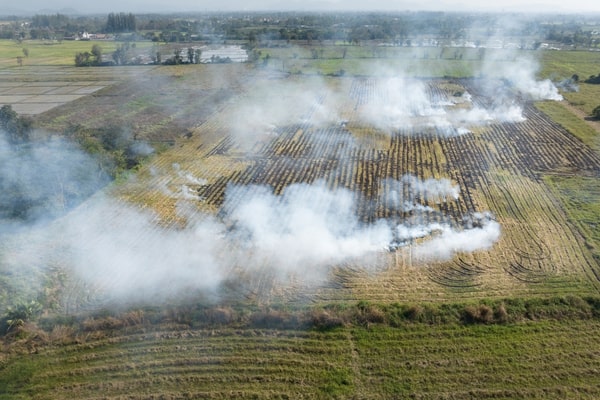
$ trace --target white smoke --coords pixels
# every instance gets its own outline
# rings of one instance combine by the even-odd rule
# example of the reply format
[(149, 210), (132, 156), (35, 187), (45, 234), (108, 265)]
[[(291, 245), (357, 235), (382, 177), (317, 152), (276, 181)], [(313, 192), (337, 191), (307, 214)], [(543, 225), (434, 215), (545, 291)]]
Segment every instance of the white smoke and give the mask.
[(231, 107), (227, 114), (236, 116), (227, 122), (229, 131), (243, 149), (249, 150), (260, 139), (278, 134), (278, 128), (296, 124), (305, 124), (308, 120), (313, 127), (320, 127), (330, 125), (338, 125), (341, 119), (338, 113), (340, 101), (340, 92), (331, 89), (318, 78), (305, 78), (302, 82), (290, 81), (283, 82), (275, 81), (269, 85), (261, 85), (250, 90), (235, 103)]
[(526, 56), (521, 53), (515, 53), (509, 50), (505, 50), (500, 52), (487, 52), (480, 74), (484, 79), (484, 83), (483, 87), (489, 96), (501, 96), (506, 98), (513, 97), (513, 95), (499, 91), (494, 81), (498, 80), (509, 83), (512, 88), (513, 88), (526, 98), (532, 100), (548, 100), (561, 101), (563, 98), (558, 91), (557, 87), (548, 79), (539, 80), (536, 76), (539, 70), (539, 63), (531, 56)]
[(198, 185), (204, 185), (208, 182), (207, 181), (206, 179), (196, 177), (195, 175), (188, 171), (184, 170), (182, 170), (180, 164), (176, 163), (171, 164), (173, 168), (177, 173), (177, 175), (185, 181), (185, 183), (189, 184)]
[(514, 104), (500, 104), (492, 108), (488, 108), (474, 107), (470, 109), (459, 109), (448, 115), (448, 120), (455, 124), (467, 124), (477, 126), (497, 121), (498, 122), (521, 122), (525, 120), (521, 106)]
[[(284, 287), (294, 281), (316, 284), (326, 281), (331, 267), (378, 254), (392, 247), (420, 237), (422, 242), (413, 245), (414, 253), (425, 261), (451, 257), (456, 251), (474, 251), (487, 248), (498, 238), (499, 230), (494, 221), (474, 222), (468, 229), (457, 231), (440, 224), (420, 225), (407, 223), (396, 225), (384, 220), (371, 224), (361, 223), (357, 215), (355, 194), (346, 189), (329, 190), (323, 183), (289, 185), (281, 196), (264, 186), (231, 186), (226, 193), (226, 199), (219, 219), (199, 213), (192, 206), (187, 214), (184, 202), (180, 208), (188, 224), (177, 229), (162, 226), (157, 215), (138, 209), (100, 194), (48, 227), (23, 234), (20, 240), (12, 240), (12, 251), (21, 256), (3, 260), (4, 267), (18, 269), (21, 263), (32, 263), (27, 254), (36, 254), (36, 261), (40, 267), (59, 266), (71, 272), (76, 280), (105, 300), (141, 300), (155, 302), (183, 294), (200, 291), (218, 296), (221, 283), (241, 273), (245, 276), (260, 276), (267, 271)], [(404, 182), (439, 199), (457, 196), (457, 189), (446, 181), (422, 180), (408, 176)]]
[(58, 257), (55, 263), (62, 263), (84, 281), (90, 283), (99, 291), (115, 299), (134, 299), (155, 300), (176, 295), (186, 290), (214, 290), (223, 278), (225, 271), (218, 255), (223, 247), (223, 226), (208, 218), (200, 222), (196, 221), (183, 230), (165, 229), (155, 223), (157, 216), (100, 196), (79, 209), (60, 224), (62, 241), (60, 254), (49, 254)]
[(433, 211), (433, 208), (419, 203), (420, 202), (439, 204), (451, 200), (458, 200), (460, 193), (460, 189), (458, 185), (454, 185), (449, 179), (445, 178), (440, 179), (430, 178), (423, 180), (413, 175), (406, 174), (400, 180), (388, 179), (384, 180), (382, 184), (386, 189), (387, 204), (390, 208), (409, 212), (414, 210), (423, 211)]
[(496, 221), (488, 220), (480, 226), (469, 229), (457, 231), (452, 229), (449, 226), (437, 225), (424, 228), (432, 232), (438, 231), (438, 234), (433, 236), (430, 240), (423, 242), (413, 247), (412, 257), (421, 262), (451, 260), (455, 253), (466, 252), (471, 252), (490, 249), (498, 240), (501, 232), (500, 226)]
[(411, 127), (418, 123), (417, 118), (425, 118), (444, 115), (445, 111), (440, 104), (433, 104), (428, 95), (424, 83), (418, 80), (399, 77), (393, 77), (378, 80), (373, 91), (378, 95), (371, 99), (361, 110), (361, 119), (362, 119), (382, 129)]
[(539, 69), (539, 65), (533, 60), (528, 58), (521, 57), (509, 64), (500, 64), (504, 66), (499, 72), (503, 78), (508, 80), (520, 92), (533, 100), (549, 100), (560, 101), (564, 98), (558, 92), (557, 87), (548, 79), (540, 80), (536, 80), (535, 75)]
[(449, 137), (463, 135), (472, 132), (469, 127), (486, 125), (495, 122), (520, 122), (524, 121), (522, 108), (507, 97), (494, 95), (495, 101), (488, 108), (473, 104), (471, 95), (466, 91), (460, 96), (448, 99), (432, 99), (423, 81), (396, 77), (378, 79), (373, 92), (378, 94), (359, 110), (361, 119), (385, 131), (393, 131), (397, 129), (406, 129), (424, 127), (433, 128), (440, 136)]
[(244, 202), (238, 205), (226, 202), (224, 208), (229, 223), (233, 223), (238, 234), (242, 236), (250, 254), (262, 259), (268, 259), (272, 265), (276, 265), (287, 271), (312, 271), (322, 275), (318, 269), (349, 259), (385, 249), (391, 239), (391, 232), (385, 220), (366, 227), (359, 223), (356, 213), (353, 193), (345, 189), (328, 190), (322, 181), (311, 185), (299, 184), (288, 186), (282, 196), (276, 196), (266, 187), (250, 186), (246, 187), (234, 186), (229, 188), (227, 196), (234, 199), (243, 198)]
[(16, 145), (11, 144), (7, 141), (4, 133), (0, 131), (0, 233), (9, 226), (17, 226), (24, 223), (31, 223), (53, 218), (64, 213), (82, 201), (108, 182), (109, 178), (102, 171), (96, 162), (74, 144), (58, 138), (54, 138)]

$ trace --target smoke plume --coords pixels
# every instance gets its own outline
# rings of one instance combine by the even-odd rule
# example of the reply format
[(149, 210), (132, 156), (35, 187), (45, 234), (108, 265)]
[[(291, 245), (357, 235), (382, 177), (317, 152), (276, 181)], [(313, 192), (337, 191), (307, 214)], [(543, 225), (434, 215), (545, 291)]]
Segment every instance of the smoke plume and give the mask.
[(6, 139), (6, 134), (0, 131), (0, 233), (10, 228), (54, 218), (61, 215), (85, 199), (107, 183), (110, 179), (99, 168), (96, 162), (73, 144), (58, 138), (51, 138), (46, 140), (20, 144), (10, 144)]

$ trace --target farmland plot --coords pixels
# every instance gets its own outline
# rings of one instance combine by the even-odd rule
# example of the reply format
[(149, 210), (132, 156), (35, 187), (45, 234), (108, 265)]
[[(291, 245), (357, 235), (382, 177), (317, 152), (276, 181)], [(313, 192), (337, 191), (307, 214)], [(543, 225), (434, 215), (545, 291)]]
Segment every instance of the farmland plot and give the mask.
[[(286, 284), (276, 286), (288, 297), (310, 292), (322, 301), (365, 298), (379, 301), (438, 300), (460, 297), (478, 297), (598, 291), (600, 267), (583, 244), (582, 233), (569, 220), (556, 197), (544, 183), (544, 176), (569, 173), (596, 177), (600, 168), (600, 157), (525, 101), (498, 106), (493, 98), (480, 92), (476, 80), (401, 82), (401, 88), (421, 96), (404, 100), (388, 88), (399, 84), (376, 78), (355, 78), (328, 80), (304, 77), (301, 85), (292, 78), (277, 84), (277, 90), (266, 89), (273, 81), (259, 81), (195, 130), (194, 135), (154, 161), (137, 176), (136, 182), (119, 188), (122, 198), (157, 211), (163, 225), (185, 227), (187, 221), (180, 213), (182, 201), (191, 206), (193, 216), (212, 212), (234, 232), (242, 224), (234, 212), (259, 195), (268, 197), (282, 228), (273, 232), (276, 237), (289, 235), (294, 244), (269, 236), (261, 237), (253, 227), (244, 226), (257, 241), (249, 249), (260, 256), (240, 257), (230, 267), (229, 283), (253, 295), (263, 295), (274, 287), (265, 282), (281, 275), (260, 268), (281, 268), (288, 274)], [(298, 245), (290, 217), (280, 203), (290, 204), (304, 192), (312, 195), (317, 209), (331, 207), (322, 193), (351, 195), (350, 210), (357, 220), (349, 226), (353, 232), (386, 225), (390, 234), (363, 252), (299, 258), (299, 263), (315, 262), (326, 265), (331, 273), (325, 284), (302, 289), (301, 266), (284, 267), (285, 262), (273, 255), (273, 248), (265, 255), (262, 241), (272, 241), (274, 246), (288, 246), (289, 256), (310, 250)], [(345, 240), (350, 236), (345, 233), (338, 235)], [(411, 86), (423, 87), (421, 93)]]
[(141, 74), (142, 70), (138, 68), (119, 68), (113, 69), (101, 68), (87, 69), (78, 69), (74, 67), (49, 67), (30, 66), (17, 69), (5, 69), (0, 72), (0, 105), (9, 104), (18, 113), (24, 115), (38, 115), (70, 102), (75, 102), (120, 82), (126, 78)]
[(108, 399), (141, 398), (351, 398), (359, 395), (371, 399), (423, 397), (428, 398), (568, 398), (594, 399), (599, 394), (597, 369), (600, 365), (596, 350), (599, 343), (597, 321), (575, 319), (571, 321), (538, 321), (512, 326), (484, 325), (468, 327), (452, 324), (417, 324), (396, 328), (372, 326), (326, 332), (264, 329), (226, 329), (132, 332), (127, 335), (98, 340), (82, 339), (83, 343), (45, 348), (34, 356), (13, 358), (0, 376), (6, 398), (26, 398), (32, 395), (39, 399), (103, 398)]
[[(165, 79), (158, 87), (189, 85), (174, 114), (158, 116), (170, 119), (184, 118), (197, 127), (143, 167), (129, 180), (90, 201), (53, 225), (49, 249), (30, 249), (50, 271), (70, 270), (74, 281), (64, 285), (70, 299), (62, 308), (81, 307), (76, 288), (84, 286), (88, 305), (105, 291), (109, 298), (130, 297), (157, 300), (201, 292), (219, 297), (265, 301), (322, 301), (369, 300), (386, 302), (407, 301), (436, 301), (518, 295), (544, 295), (598, 293), (600, 268), (585, 242), (590, 233), (569, 219), (556, 192), (546, 184), (549, 176), (583, 175), (595, 180), (600, 168), (599, 156), (537, 110), (526, 97), (519, 100), (508, 87), (489, 95), (476, 80), (407, 80), (396, 78), (348, 78), (296, 77), (278, 78), (257, 75), (252, 82), (240, 75), (226, 99), (204, 114), (205, 100), (193, 101), (197, 84), (212, 94), (218, 85), (208, 75)], [(151, 105), (137, 98), (140, 106), (131, 111), (151, 117)], [(15, 239), (3, 244), (5, 255), (20, 248)], [(140, 128), (149, 137), (152, 124)], [(100, 105), (102, 96), (86, 100)], [(244, 66), (226, 67), (231, 74)], [(194, 104), (203, 107), (195, 117)]]
[[(189, 128), (200, 125), (225, 102), (232, 96), (243, 90), (245, 80), (252, 76), (252, 71), (247, 64), (236, 63), (223, 65), (165, 66), (158, 68), (152, 66), (132, 67), (63, 68), (65, 79), (70, 76), (78, 77), (81, 69), (87, 71), (89, 79), (112, 78), (114, 85), (106, 90), (101, 90), (80, 98), (76, 102), (66, 103), (39, 116), (36, 120), (40, 126), (55, 131), (63, 132), (74, 126), (80, 126), (90, 129), (97, 129), (112, 125), (123, 127), (136, 139), (158, 144), (170, 144), (178, 137), (190, 134)], [(42, 83), (48, 76), (43, 76), (39, 78)]]

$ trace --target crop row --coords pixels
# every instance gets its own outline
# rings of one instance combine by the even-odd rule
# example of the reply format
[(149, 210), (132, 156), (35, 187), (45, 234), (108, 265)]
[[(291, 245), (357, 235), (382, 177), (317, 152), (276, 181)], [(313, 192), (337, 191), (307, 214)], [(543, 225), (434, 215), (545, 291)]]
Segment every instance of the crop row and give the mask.
[[(174, 149), (158, 157), (152, 166), (168, 173), (163, 184), (158, 176), (141, 182), (136, 204), (154, 196), (158, 207), (164, 207), (167, 215), (175, 210), (177, 202), (156, 188), (168, 187), (171, 192), (180, 192), (183, 185), (198, 208), (218, 211), (229, 194), (228, 203), (233, 206), (244, 201), (237, 192), (226, 192), (230, 185), (267, 185), (277, 194), (282, 194), (290, 184), (323, 181), (329, 189), (348, 189), (354, 194), (356, 214), (363, 224), (385, 219), (397, 224), (448, 224), (460, 231), (465, 219), (474, 213), (490, 211), (501, 225), (501, 238), (491, 249), (471, 254), (460, 254), (451, 261), (430, 262), (427, 269), (419, 269), (410, 246), (372, 259), (345, 263), (342, 269), (349, 272), (335, 276), (318, 297), (324, 299), (362, 297), (393, 300), (408, 298), (448, 298), (460, 293), (468, 297), (481, 292), (493, 296), (507, 292), (546, 293), (557, 288), (567, 291), (574, 284), (585, 290), (598, 285), (598, 266), (582, 243), (581, 236), (542, 179), (545, 174), (562, 173), (595, 174), (600, 168), (600, 157), (528, 103), (523, 103), (523, 122), (479, 121), (467, 126), (472, 132), (453, 136), (423, 123), (397, 127), (387, 132), (361, 120), (361, 112), (373, 99), (391, 95), (377, 79), (353, 78), (349, 85), (337, 85), (345, 93), (336, 114), (347, 116), (349, 121), (322, 123), (318, 114), (320, 107), (334, 103), (330, 95), (320, 93), (312, 104), (299, 104), (294, 113), (303, 116), (303, 120), (277, 126), (269, 135), (257, 135), (251, 148), (244, 147), (235, 133), (228, 130), (230, 117), (238, 109), (236, 100), (197, 128), (193, 136)], [(460, 87), (472, 94), (472, 102), (460, 107), (486, 107), (494, 104), (493, 99), (484, 95), (471, 80), (447, 82), (425, 81), (426, 93), (432, 103), (448, 104)], [(424, 189), (402, 180), (408, 175), (418, 179), (447, 179), (458, 188), (458, 197), (437, 198), (429, 196)], [(359, 271), (370, 269), (373, 263), (386, 271), (376, 277)], [(204, 182), (190, 183), (181, 178), (181, 171), (187, 171)], [(245, 286), (266, 285), (270, 277), (265, 276)], [(254, 94), (247, 90), (238, 101), (249, 102)], [(398, 207), (398, 199), (412, 203), (413, 207)], [(180, 172), (172, 169), (177, 162)]]
[[(31, 360), (27, 357), (11, 359), (0, 372), (0, 381), (5, 382), (12, 377), (21, 385), (17, 393), (12, 383), (3, 389), (5, 394), (32, 393), (40, 399), (95, 398), (175, 398), (204, 397), (208, 398), (297, 397), (311, 398), (346, 397), (356, 393), (366, 393), (368, 398), (412, 397), (443, 398), (450, 393), (459, 393), (459, 397), (519, 397), (542, 396), (546, 398), (596, 398), (599, 393), (597, 374), (599, 368), (597, 322), (577, 319), (566, 321), (543, 321), (513, 325), (476, 325), (472, 326), (412, 324), (397, 328), (374, 325), (324, 332), (262, 330), (203, 330), (117, 336), (104, 343), (98, 342), (44, 349)], [(29, 361), (29, 368), (22, 368)]]

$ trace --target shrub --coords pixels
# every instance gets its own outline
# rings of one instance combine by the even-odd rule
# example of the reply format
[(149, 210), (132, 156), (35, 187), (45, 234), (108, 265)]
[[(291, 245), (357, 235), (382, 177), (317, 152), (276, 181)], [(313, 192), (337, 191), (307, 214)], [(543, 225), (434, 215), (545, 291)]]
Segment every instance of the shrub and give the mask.
[(504, 303), (499, 303), (494, 312), (494, 318), (497, 322), (501, 323), (505, 323), (508, 322), (508, 313), (507, 311)]
[(363, 325), (367, 325), (373, 323), (385, 323), (387, 319), (384, 311), (379, 307), (375, 305), (369, 304), (365, 302), (362, 302), (358, 304), (355, 318), (357, 323)]
[(52, 343), (59, 344), (71, 344), (74, 340), (75, 334), (75, 330), (73, 327), (64, 325), (55, 325), (49, 335), (49, 338)]
[(124, 324), (122, 320), (116, 318), (111, 316), (108, 316), (103, 318), (89, 318), (83, 321), (82, 326), (85, 331), (112, 330), (123, 328)]
[(488, 324), (494, 322), (494, 313), (491, 307), (484, 305), (474, 306), (470, 305), (465, 307), (463, 314), (463, 322), (470, 324), (477, 323), (483, 323)]
[(34, 316), (38, 315), (41, 311), (41, 306), (37, 301), (32, 301), (28, 303), (21, 303), (13, 307), (9, 308), (7, 312), (4, 320), (6, 327), (6, 331), (25, 325), (25, 323), (31, 320)]
[(593, 111), (592, 112), (592, 117), (600, 120), (600, 105), (596, 107), (595, 107)]
[(120, 318), (125, 326), (136, 326), (143, 325), (145, 321), (144, 316), (144, 311), (142, 310), (133, 310), (121, 315)]
[(327, 310), (323, 309), (315, 309), (310, 312), (309, 317), (310, 324), (315, 328), (321, 330), (328, 330), (336, 328), (345, 326), (346, 324), (340, 316), (333, 313)]
[(258, 311), (250, 315), (250, 321), (252, 326), (258, 328), (265, 328), (269, 329), (278, 328), (284, 328), (288, 326), (293, 318), (293, 316), (286, 312), (279, 310), (268, 309), (270, 310)]
[(229, 307), (219, 307), (215, 308), (206, 309), (204, 313), (204, 321), (211, 325), (226, 325), (234, 322), (235, 318), (235, 313), (233, 309)]
[(21, 143), (29, 141), (33, 123), (30, 119), (20, 116), (13, 110), (11, 105), (5, 105), (0, 108), (0, 130), (6, 131), (8, 135), (8, 140), (13, 143)]

